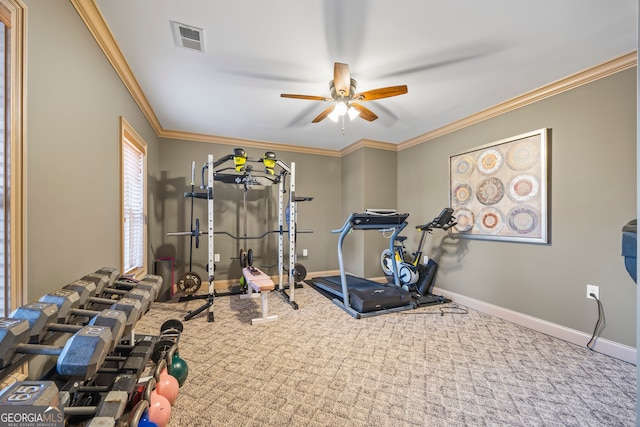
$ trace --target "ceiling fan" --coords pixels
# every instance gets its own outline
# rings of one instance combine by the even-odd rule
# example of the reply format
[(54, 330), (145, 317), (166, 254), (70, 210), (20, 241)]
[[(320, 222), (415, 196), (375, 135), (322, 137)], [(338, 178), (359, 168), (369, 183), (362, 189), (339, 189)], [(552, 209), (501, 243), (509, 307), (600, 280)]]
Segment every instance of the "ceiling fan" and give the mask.
[(334, 79), (329, 82), (331, 97), (291, 94), (281, 94), (281, 97), (310, 100), (334, 102), (336, 103), (323, 111), (311, 121), (317, 123), (328, 117), (334, 121), (348, 114), (352, 121), (355, 117), (359, 116), (368, 121), (374, 121), (379, 117), (370, 110), (359, 103), (361, 102), (396, 96), (405, 94), (409, 91), (406, 85), (393, 86), (356, 93), (357, 81), (351, 77), (348, 65), (343, 63), (334, 63)]

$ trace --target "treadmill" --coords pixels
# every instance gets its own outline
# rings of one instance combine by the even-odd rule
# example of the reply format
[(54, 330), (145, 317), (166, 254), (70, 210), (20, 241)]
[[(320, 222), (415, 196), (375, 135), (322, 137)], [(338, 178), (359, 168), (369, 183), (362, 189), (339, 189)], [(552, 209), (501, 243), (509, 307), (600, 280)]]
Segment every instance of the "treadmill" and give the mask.
[(390, 251), (394, 250), (393, 245), (396, 237), (407, 225), (406, 218), (410, 215), (384, 211), (372, 211), (368, 210), (363, 213), (351, 213), (342, 228), (331, 232), (335, 234), (339, 233), (338, 246), (338, 255), (340, 275), (312, 278), (313, 285), (326, 296), (332, 298), (332, 302), (356, 319), (394, 312), (402, 311), (417, 308), (410, 292), (401, 288), (396, 266), (393, 258), (394, 284), (385, 284), (376, 282), (345, 273), (343, 250), (343, 243), (346, 236), (353, 230), (394, 230), (390, 240)]

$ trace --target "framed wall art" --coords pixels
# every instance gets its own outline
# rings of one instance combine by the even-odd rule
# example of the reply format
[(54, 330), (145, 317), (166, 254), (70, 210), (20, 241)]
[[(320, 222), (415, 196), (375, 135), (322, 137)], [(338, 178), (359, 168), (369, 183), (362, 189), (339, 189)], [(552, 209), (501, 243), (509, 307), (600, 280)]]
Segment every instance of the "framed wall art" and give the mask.
[(512, 241), (538, 243), (548, 243), (547, 216), (547, 197), (548, 129), (544, 128), (481, 146), (450, 157), (450, 205), (454, 210), (457, 223), (451, 230), (458, 237), (477, 239)]

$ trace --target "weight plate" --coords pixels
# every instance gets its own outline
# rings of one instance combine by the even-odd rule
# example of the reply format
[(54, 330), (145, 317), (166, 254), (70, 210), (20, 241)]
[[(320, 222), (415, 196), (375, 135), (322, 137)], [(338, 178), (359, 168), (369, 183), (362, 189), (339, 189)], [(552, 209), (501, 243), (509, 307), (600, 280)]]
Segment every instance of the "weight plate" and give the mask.
[(199, 248), (199, 240), (200, 236), (199, 225), (199, 219), (197, 218), (196, 217), (195, 222), (196, 226), (194, 231), (195, 235), (195, 247), (198, 248)]
[(161, 325), (160, 332), (162, 332), (169, 329), (175, 329), (182, 333), (183, 329), (183, 323), (180, 321), (176, 319), (170, 319), (166, 321)]
[(248, 249), (247, 262), (248, 266), (252, 266), (253, 262), (253, 253), (252, 249)]
[(240, 249), (239, 256), (239, 260), (241, 268), (245, 268), (247, 265), (247, 260), (243, 249)]
[(197, 273), (193, 272), (186, 272), (180, 276), (177, 286), (178, 290), (183, 293), (189, 295), (196, 293), (199, 289), (201, 285), (202, 281), (200, 277)]
[(296, 283), (304, 280), (306, 276), (307, 272), (305, 267), (301, 264), (297, 262), (294, 266), (294, 279)]

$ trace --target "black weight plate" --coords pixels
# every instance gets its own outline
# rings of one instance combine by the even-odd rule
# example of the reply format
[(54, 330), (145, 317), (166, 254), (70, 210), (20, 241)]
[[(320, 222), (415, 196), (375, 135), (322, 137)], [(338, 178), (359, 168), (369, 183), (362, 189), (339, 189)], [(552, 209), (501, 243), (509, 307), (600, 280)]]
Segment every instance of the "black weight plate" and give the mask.
[(296, 283), (304, 280), (306, 276), (307, 272), (305, 267), (301, 264), (300, 263), (296, 263), (294, 267), (294, 279)]
[(247, 260), (248, 267), (253, 265), (253, 253), (252, 249), (248, 249)]
[(246, 264), (247, 260), (243, 249), (240, 249), (239, 255), (239, 259), (241, 268), (244, 268), (248, 265)]
[(177, 286), (178, 290), (183, 293), (188, 295), (196, 293), (199, 289), (201, 285), (202, 281), (200, 277), (197, 273), (193, 272), (186, 272), (180, 276)]
[(176, 319), (169, 319), (162, 324), (160, 330), (162, 332), (169, 329), (175, 329), (182, 333), (183, 329), (183, 323), (180, 321)]
[(199, 248), (199, 240), (200, 236), (199, 225), (199, 220), (197, 217), (195, 220), (195, 224), (196, 224), (194, 232), (195, 236), (195, 242), (196, 240), (195, 247), (198, 248)]

